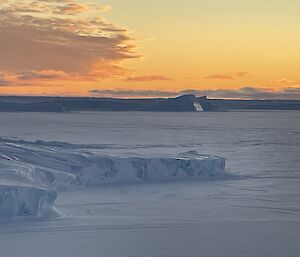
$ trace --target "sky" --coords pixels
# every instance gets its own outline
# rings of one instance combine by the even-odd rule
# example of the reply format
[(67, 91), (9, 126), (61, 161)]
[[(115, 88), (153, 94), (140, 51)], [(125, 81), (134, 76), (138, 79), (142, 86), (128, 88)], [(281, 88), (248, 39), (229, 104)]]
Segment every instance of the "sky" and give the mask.
[(300, 99), (300, 18), (299, 13), (300, 1), (296, 0), (175, 0), (129, 0), (98, 0), (0, 0), (0, 95), (47, 95), (70, 96), (139, 97), (169, 97), (187, 93), (225, 98)]

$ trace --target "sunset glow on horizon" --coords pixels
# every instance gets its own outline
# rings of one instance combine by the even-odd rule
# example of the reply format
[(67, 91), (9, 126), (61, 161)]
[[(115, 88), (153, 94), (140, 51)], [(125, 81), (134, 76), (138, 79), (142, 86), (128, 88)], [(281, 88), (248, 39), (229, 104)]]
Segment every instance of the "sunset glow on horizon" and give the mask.
[(183, 1), (109, 0), (105, 1), (91, 0), (19, 0), (0, 1), (0, 95), (98, 96), (111, 97), (165, 97), (188, 93), (225, 98), (300, 99), (300, 40), (299, 17), (300, 2), (296, 0), (251, 0), (191, 0)]

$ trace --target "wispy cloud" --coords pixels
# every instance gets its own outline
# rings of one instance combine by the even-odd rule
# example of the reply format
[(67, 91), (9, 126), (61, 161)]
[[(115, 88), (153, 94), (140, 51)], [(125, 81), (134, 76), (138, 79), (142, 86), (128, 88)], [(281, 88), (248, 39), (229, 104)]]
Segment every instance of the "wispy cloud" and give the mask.
[(171, 80), (171, 79), (165, 76), (159, 75), (145, 75), (141, 76), (131, 76), (126, 79), (126, 81), (131, 82), (143, 82), (160, 81), (164, 81)]
[(224, 74), (214, 74), (216, 75), (212, 75), (205, 77), (205, 78), (209, 80), (235, 80), (235, 78), (233, 76)]
[(107, 4), (102, 4), (104, 5), (101, 5), (98, 7), (99, 11), (103, 12), (107, 12), (113, 9), (113, 7), (112, 6)]
[(0, 86), (7, 86), (11, 85), (11, 81), (9, 80), (5, 80), (7, 79), (0, 78)]
[(40, 71), (30, 71), (22, 73), (17, 75), (17, 79), (25, 81), (40, 80), (48, 80), (59, 79), (63, 79), (67, 77), (67, 75), (66, 73), (62, 71), (52, 70), (42, 70)]
[(7, 86), (11, 85), (11, 81), (12, 82), (10, 78), (4, 73), (0, 73), (0, 86)]
[(241, 71), (243, 72), (238, 72), (234, 74), (236, 76), (241, 78), (250, 76), (250, 73), (245, 71)]
[(291, 85), (297, 83), (296, 81), (291, 80), (284, 78), (282, 79), (281, 79), (277, 81), (279, 84), (286, 85)]
[(117, 90), (103, 89), (95, 89), (88, 91), (93, 95), (95, 95), (105, 97), (167, 97), (174, 96), (178, 95), (178, 92), (167, 91), (153, 90), (139, 90), (121, 89)]
[(241, 71), (243, 72), (238, 72), (227, 74), (216, 74), (210, 75), (205, 77), (205, 79), (212, 80), (234, 80), (242, 78), (249, 76), (250, 76), (250, 73), (245, 71)]
[(291, 88), (287, 88), (280, 90), (269, 89), (265, 88), (247, 87), (243, 87), (238, 89), (225, 89), (207, 90), (187, 89), (179, 91), (173, 91), (151, 90), (142, 90), (120, 89), (113, 90), (107, 89), (96, 89), (89, 91), (92, 95), (104, 97), (119, 97), (123, 98), (132, 97), (172, 97), (181, 95), (186, 94), (194, 94), (198, 96), (203, 96), (205, 95), (211, 98), (216, 98), (239, 99), (300, 99), (300, 87)]
[(68, 15), (73, 15), (83, 13), (88, 11), (89, 9), (89, 7), (87, 5), (78, 3), (71, 3), (61, 6), (57, 6), (53, 11), (53, 13), (57, 14)]

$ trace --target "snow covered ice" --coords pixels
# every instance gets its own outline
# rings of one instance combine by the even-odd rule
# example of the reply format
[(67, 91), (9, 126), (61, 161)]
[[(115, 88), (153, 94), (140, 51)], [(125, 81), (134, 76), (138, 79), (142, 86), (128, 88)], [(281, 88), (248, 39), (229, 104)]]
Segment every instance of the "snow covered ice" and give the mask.
[(225, 175), (225, 160), (220, 157), (200, 155), (194, 151), (172, 156), (165, 154), (156, 155), (130, 154), (115, 154), (107, 155), (99, 153), (97, 154), (88, 152), (89, 147), (93, 150), (100, 150), (104, 147), (100, 145), (73, 145), (68, 143), (58, 142), (47, 142), (41, 141), (29, 142), (22, 140), (10, 140), (0, 139), (0, 181), (3, 186), (0, 196), (0, 216), (4, 217), (27, 216), (41, 216), (41, 209), (45, 209), (45, 204), (54, 205), (54, 201), (56, 197), (56, 192), (51, 190), (58, 190), (62, 188), (66, 189), (72, 185), (85, 186), (94, 186), (104, 184), (124, 184), (146, 182), (160, 182), (197, 179), (205, 179)]
[(108, 257), (183, 257), (251, 257), (255, 256), (274, 257), (298, 257), (300, 252), (299, 238), (300, 234), (299, 190), (300, 172), (300, 112), (276, 112), (164, 113), (119, 113), (115, 112), (101, 113), (0, 113), (0, 198), (1, 203), (0, 234), (0, 256), (11, 257), (97, 257), (101, 256)]
[(56, 199), (57, 195), (55, 191), (49, 191), (46, 189), (36, 187), (21, 185), (6, 184), (4, 185), (0, 185), (0, 218), (11, 218), (32, 216), (37, 217), (45, 217), (50, 218), (57, 217), (58, 213), (54, 206), (54, 200)]

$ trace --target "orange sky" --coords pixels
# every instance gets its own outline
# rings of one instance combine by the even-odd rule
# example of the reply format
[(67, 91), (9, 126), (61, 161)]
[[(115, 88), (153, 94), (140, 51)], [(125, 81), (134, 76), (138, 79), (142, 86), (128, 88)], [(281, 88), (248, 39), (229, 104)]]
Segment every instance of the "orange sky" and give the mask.
[(11, 95), (73, 95), (131, 97), (173, 96), (184, 93), (206, 94), (212, 97), (241, 98), (300, 98), (300, 48), (300, 17), (298, 13), (300, 2), (296, 0), (251, 0), (188, 0), (184, 1), (112, 0), (103, 1), (89, 0), (32, 0), (28, 1), (8, 0), (0, 0), (0, 94)]

